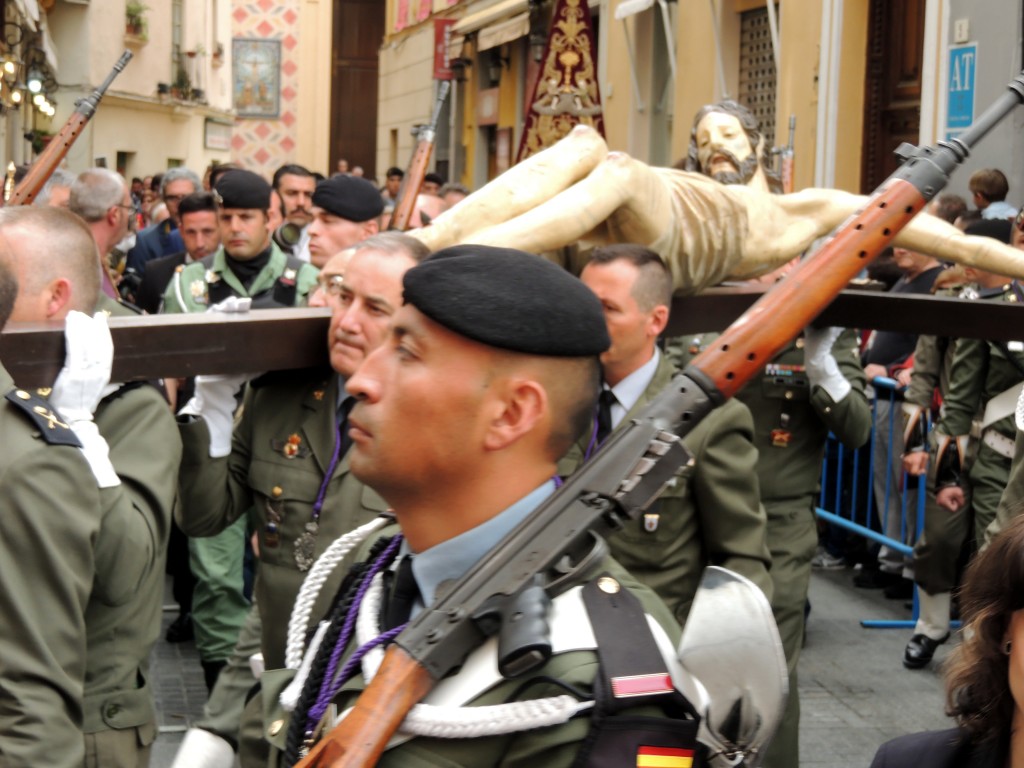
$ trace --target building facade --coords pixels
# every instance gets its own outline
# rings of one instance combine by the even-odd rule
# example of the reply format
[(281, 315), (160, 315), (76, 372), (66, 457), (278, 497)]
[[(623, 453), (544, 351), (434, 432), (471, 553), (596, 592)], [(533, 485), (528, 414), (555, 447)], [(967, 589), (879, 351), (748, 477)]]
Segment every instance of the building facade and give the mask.
[[(786, 144), (793, 121), (794, 187), (823, 186), (869, 192), (897, 165), (892, 150), (902, 141), (933, 143), (961, 130), (1004, 90), (1008, 81), (1021, 69), (1022, 7), (1018, 1), (996, 0), (982, 7), (967, 0), (785, 0), (772, 4), (756, 0), (720, 0), (714, 3), (684, 3), (665, 0), (590, 0), (590, 17), (596, 38), (598, 79), (608, 144), (653, 164), (669, 165), (686, 154), (694, 113), (705, 103), (731, 97), (751, 107), (760, 118), (771, 147)], [(412, 127), (428, 120), (438, 85), (432, 76), (434, 52), (443, 44), (454, 65), (454, 86), (436, 156), (440, 171), (476, 189), (514, 160), (555, 0), (388, 0), (387, 30), (381, 52), (377, 150), (379, 164), (405, 165), (413, 149)], [(967, 176), (979, 167), (1000, 167), (1011, 180), (1011, 202), (1024, 203), (1024, 173), (1018, 130), (1024, 111), (1020, 110), (991, 133), (952, 180), (950, 190), (966, 196)]]

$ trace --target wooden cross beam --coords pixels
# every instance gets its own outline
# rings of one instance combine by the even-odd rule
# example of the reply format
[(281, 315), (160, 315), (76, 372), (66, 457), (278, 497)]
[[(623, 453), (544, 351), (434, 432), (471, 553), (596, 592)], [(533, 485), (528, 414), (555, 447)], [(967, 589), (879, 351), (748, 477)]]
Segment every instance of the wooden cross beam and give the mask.
[[(327, 309), (255, 310), (245, 315), (168, 315), (110, 318), (115, 348), (114, 381), (192, 376), (198, 374), (252, 373), (323, 366), (328, 363), (326, 339), (330, 315)], [(819, 324), (860, 328), (1008, 341), (1024, 339), (1024, 315), (1017, 303), (956, 300), (930, 296), (900, 296), (857, 290), (846, 290), (819, 316)], [(11, 326), (0, 335), (0, 360), (20, 386), (50, 386), (61, 368), (64, 355), (63, 322), (44, 325)], [(675, 297), (667, 334), (678, 335), (723, 330), (745, 311), (764, 291), (759, 287), (718, 287), (693, 297)]]

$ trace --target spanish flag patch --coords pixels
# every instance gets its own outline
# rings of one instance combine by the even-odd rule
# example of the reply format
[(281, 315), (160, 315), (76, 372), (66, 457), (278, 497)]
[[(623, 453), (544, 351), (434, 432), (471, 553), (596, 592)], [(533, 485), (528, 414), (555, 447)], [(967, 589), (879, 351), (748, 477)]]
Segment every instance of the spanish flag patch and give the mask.
[(637, 753), (637, 768), (691, 768), (693, 761), (693, 750), (676, 748), (645, 746), (640, 746)]

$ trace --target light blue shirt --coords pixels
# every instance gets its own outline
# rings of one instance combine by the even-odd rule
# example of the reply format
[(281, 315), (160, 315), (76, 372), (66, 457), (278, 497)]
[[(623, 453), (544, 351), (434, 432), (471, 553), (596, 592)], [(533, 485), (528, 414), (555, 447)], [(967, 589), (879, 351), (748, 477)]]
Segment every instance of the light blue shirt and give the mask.
[(1014, 219), (1019, 209), (1005, 201), (997, 201), (989, 204), (986, 208), (982, 210), (982, 219)]
[(611, 423), (613, 430), (620, 423), (641, 397), (653, 379), (660, 360), (661, 354), (659, 349), (655, 347), (654, 353), (649, 361), (631, 373), (611, 389), (617, 401), (610, 408), (611, 418)]
[[(438, 590), (444, 582), (459, 579), (556, 490), (554, 480), (549, 480), (494, 517), (463, 533), (413, 556), (412, 571), (420, 593), (411, 613), (413, 619), (423, 610), (424, 605), (430, 605), (436, 601)], [(412, 553), (407, 542), (403, 541), (400, 550), (400, 556)]]

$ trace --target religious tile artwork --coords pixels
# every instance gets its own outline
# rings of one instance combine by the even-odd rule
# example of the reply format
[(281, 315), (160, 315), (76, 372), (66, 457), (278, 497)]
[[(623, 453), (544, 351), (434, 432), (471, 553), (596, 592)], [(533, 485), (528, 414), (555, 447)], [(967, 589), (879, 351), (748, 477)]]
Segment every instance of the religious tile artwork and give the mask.
[(280, 112), (281, 41), (276, 39), (234, 38), (233, 45), (234, 82), (233, 86), (234, 106), (238, 116), (242, 118), (277, 118)]

